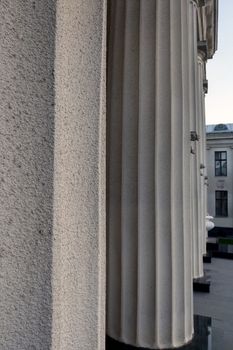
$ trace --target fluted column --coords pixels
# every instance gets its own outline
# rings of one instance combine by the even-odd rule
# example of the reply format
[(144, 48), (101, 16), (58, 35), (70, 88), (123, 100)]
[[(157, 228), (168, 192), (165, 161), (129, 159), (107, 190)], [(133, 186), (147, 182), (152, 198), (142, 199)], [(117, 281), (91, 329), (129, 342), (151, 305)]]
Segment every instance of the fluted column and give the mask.
[(56, 99), (55, 117), (54, 204), (53, 275), (53, 315), (52, 350), (103, 350), (105, 346), (105, 182), (105, 76), (106, 1), (101, 0), (89, 1), (75, 0), (57, 0), (55, 81)]
[(192, 287), (190, 215), (190, 134), (189, 101), (189, 41), (190, 29), (189, 22), (189, 0), (149, 0), (145, 1), (129, 0), (111, 0), (110, 5), (108, 76), (108, 224), (107, 232), (108, 238), (107, 332), (110, 337), (130, 345), (152, 348), (167, 348), (182, 345), (191, 339), (193, 330), (192, 309)]
[(202, 127), (202, 117), (201, 94), (201, 71), (200, 62), (198, 61), (197, 68), (197, 74), (196, 83), (197, 81), (196, 90), (196, 99), (197, 97), (196, 103), (197, 107), (196, 120), (196, 128), (199, 138), (197, 146), (196, 155), (196, 168), (197, 176), (198, 198), (197, 202), (198, 208), (198, 227), (200, 243), (199, 249), (200, 259), (203, 259), (203, 243), (204, 239), (203, 224), (204, 217), (203, 196), (204, 183), (202, 183), (203, 176), (201, 176), (202, 171), (201, 169), (201, 165), (203, 161), (203, 154), (202, 150), (203, 146)]
[(200, 123), (199, 118), (200, 118), (199, 80), (198, 65), (197, 56), (198, 58), (197, 49), (197, 24), (196, 22), (197, 10), (195, 2), (190, 2), (189, 10), (190, 22), (190, 30), (192, 34), (189, 41), (190, 49), (190, 129), (192, 132), (196, 132), (198, 138), (192, 142), (191, 167), (191, 207), (192, 235), (193, 277), (196, 278), (203, 276), (203, 246), (201, 212), (201, 203), (200, 170)]
[(200, 136), (199, 146), (200, 160), (200, 167), (199, 165), (200, 173), (199, 183), (200, 189), (200, 206), (199, 211), (200, 209), (201, 226), (202, 248), (202, 254), (206, 254), (206, 236), (207, 232), (206, 227), (206, 217), (207, 213), (206, 206), (205, 187), (206, 163), (205, 150), (206, 146), (205, 139), (205, 116), (204, 93), (203, 85), (204, 81), (204, 74), (205, 64), (203, 58), (203, 54), (199, 52), (198, 55), (198, 104), (199, 110), (198, 114), (199, 122), (198, 120), (199, 128), (198, 132)]

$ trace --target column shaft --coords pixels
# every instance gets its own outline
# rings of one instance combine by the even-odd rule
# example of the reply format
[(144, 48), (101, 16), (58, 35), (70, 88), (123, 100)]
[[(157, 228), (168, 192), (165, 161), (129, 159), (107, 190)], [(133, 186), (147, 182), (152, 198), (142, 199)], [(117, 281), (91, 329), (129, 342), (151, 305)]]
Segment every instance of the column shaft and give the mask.
[[(199, 107), (199, 123), (200, 145), (200, 164), (206, 167), (206, 147), (205, 124), (205, 110), (204, 93), (203, 84), (205, 75), (204, 73), (205, 65), (202, 54), (199, 54), (198, 57), (198, 90), (199, 99), (198, 103)], [(200, 204), (201, 202), (200, 210), (201, 210), (200, 214), (201, 218), (202, 244), (202, 253), (205, 254), (206, 252), (206, 240), (207, 236), (206, 223), (207, 208), (206, 203), (206, 195), (205, 193), (206, 189), (205, 182), (206, 168), (202, 168), (204, 169), (200, 169), (201, 174), (200, 181), (201, 195), (201, 199)]]
[(165, 348), (182, 345), (192, 338), (192, 282), (191, 259), (190, 208), (190, 130), (189, 105), (188, 4), (186, 0), (173, 1), (167, 0), (130, 1), (112, 0), (111, 5), (110, 18), (108, 70), (108, 122), (109, 126), (108, 139), (108, 311), (107, 323), (108, 335), (118, 340), (131, 345), (151, 348)]
[[(191, 190), (192, 196), (191, 200), (192, 222), (192, 244), (193, 266), (193, 277), (196, 278), (203, 276), (203, 239), (202, 234), (203, 230), (201, 217), (202, 213), (201, 208), (201, 188), (200, 183), (201, 179), (200, 172), (200, 140), (191, 143), (195, 154), (191, 154)], [(192, 34), (190, 40), (190, 121), (191, 131), (195, 131), (200, 137), (200, 109), (199, 102), (200, 104), (199, 91), (199, 83), (197, 53), (197, 29), (196, 20), (197, 12), (196, 5), (192, 2), (190, 2), (190, 24), (191, 26), (190, 31)]]
[(196, 153), (196, 165), (197, 181), (198, 195), (197, 199), (198, 211), (198, 235), (200, 244), (199, 247), (199, 254), (200, 260), (203, 260), (203, 242), (204, 238), (203, 225), (204, 212), (203, 203), (203, 186), (202, 182), (203, 176), (201, 176), (201, 171), (202, 173), (201, 167), (200, 169), (203, 159), (202, 148), (203, 144), (202, 131), (202, 117), (201, 94), (201, 71), (200, 66), (198, 62), (198, 56), (196, 57), (197, 61), (196, 82), (196, 104), (197, 108), (196, 113), (196, 130), (199, 137), (199, 140), (197, 144)]

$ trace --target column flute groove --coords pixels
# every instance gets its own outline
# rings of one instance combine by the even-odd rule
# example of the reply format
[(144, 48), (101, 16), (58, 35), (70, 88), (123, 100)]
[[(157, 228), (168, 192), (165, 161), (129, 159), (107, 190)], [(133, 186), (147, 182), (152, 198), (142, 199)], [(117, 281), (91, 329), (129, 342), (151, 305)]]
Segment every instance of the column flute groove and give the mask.
[[(122, 330), (121, 323), (121, 295), (121, 269), (121, 257), (119, 263), (119, 258), (122, 254), (121, 247), (121, 239), (122, 233), (121, 226), (122, 180), (121, 164), (122, 162), (122, 131), (123, 77), (124, 41), (123, 41), (125, 30), (125, 0), (119, 0), (117, 1), (112, 1), (109, 13), (111, 20), (111, 30), (109, 30), (109, 55), (108, 60), (112, 63), (108, 70), (108, 80), (109, 94), (112, 98), (107, 99), (108, 103), (107, 110), (109, 118), (107, 125), (108, 131), (108, 151), (107, 155), (108, 159), (107, 175), (108, 188), (107, 195), (108, 201), (107, 214), (107, 229), (108, 261), (107, 268), (108, 284), (113, 287), (108, 288), (107, 301), (108, 308), (107, 319), (107, 333), (111, 328), (113, 337), (117, 339), (121, 337)], [(111, 144), (109, 141), (111, 135)], [(108, 301), (115, 300), (112, 303)], [(110, 161), (114, 158), (114, 162)], [(111, 231), (109, 228), (111, 224)]]
[[(185, 334), (189, 334), (193, 332), (193, 326), (192, 319), (190, 323), (190, 314), (193, 314), (193, 310), (192, 293), (189, 289), (192, 284), (192, 258), (191, 263), (189, 254), (192, 250), (192, 245), (190, 237), (186, 232), (190, 232), (192, 222), (191, 217), (191, 207), (190, 203), (191, 193), (190, 191), (191, 187), (191, 179), (190, 175), (191, 171), (190, 156), (190, 136), (189, 132), (190, 128), (190, 121), (189, 98), (190, 91), (189, 80), (190, 76), (189, 71), (189, 38), (192, 33), (190, 30), (189, 11), (189, 4), (185, 1), (181, 5), (182, 31), (182, 71), (187, 72), (183, 76), (182, 88), (183, 98), (183, 160), (183, 202), (186, 207), (186, 211), (189, 215), (184, 216), (184, 247), (183, 245), (184, 253), (183, 261), (184, 267), (184, 288), (189, 291), (184, 294), (184, 308), (185, 312), (184, 319)], [(189, 260), (189, 264), (185, 263)]]
[[(155, 187), (154, 179), (155, 177), (154, 165), (155, 149), (154, 141), (155, 137), (155, 105), (154, 101), (155, 91), (155, 26), (156, 2), (152, 0), (140, 2), (140, 23), (139, 84), (139, 128), (138, 167), (138, 178), (139, 176), (138, 189), (139, 198), (138, 207), (138, 303), (137, 332), (137, 343), (154, 343), (155, 315), (155, 265), (154, 260), (155, 238), (154, 234), (155, 230), (155, 205), (154, 201)], [(151, 271), (150, 275), (146, 271)]]
[[(171, 294), (172, 290), (171, 267), (172, 263), (171, 240), (171, 204), (169, 199), (171, 192), (171, 180), (170, 176), (171, 172), (171, 133), (170, 129), (171, 119), (171, 100), (170, 49), (170, 36), (171, 32), (170, 27), (170, 1), (162, 1), (157, 1), (156, 33), (156, 113), (155, 117), (156, 129), (156, 173), (155, 177), (156, 185), (156, 194), (155, 198), (156, 204), (156, 228), (155, 232), (156, 246), (156, 289), (157, 337), (157, 347), (168, 347), (168, 343), (172, 337), (172, 298)], [(157, 89), (158, 84), (161, 88)]]
[(138, 123), (138, 80), (139, 54), (138, 50), (139, 46), (139, 8), (140, 2), (135, 2), (126, 1), (125, 31), (124, 66), (123, 91), (123, 106), (122, 115), (123, 119), (122, 128), (122, 209), (121, 215), (122, 219), (121, 229), (122, 235), (121, 257), (122, 259), (121, 267), (122, 265), (122, 287), (121, 292), (122, 297), (121, 312), (122, 338), (126, 343), (130, 343), (135, 340), (136, 336), (137, 310), (137, 293), (134, 292), (137, 290), (137, 273), (138, 255), (137, 246), (138, 224)]

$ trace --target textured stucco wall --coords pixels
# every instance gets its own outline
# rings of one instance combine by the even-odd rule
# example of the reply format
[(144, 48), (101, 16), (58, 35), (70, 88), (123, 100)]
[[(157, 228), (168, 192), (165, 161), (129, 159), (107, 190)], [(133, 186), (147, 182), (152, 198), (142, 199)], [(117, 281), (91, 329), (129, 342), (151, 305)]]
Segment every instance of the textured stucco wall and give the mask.
[(105, 339), (105, 211), (105, 72), (105, 50), (106, 2), (102, 0), (58, 0), (57, 7), (56, 53), (55, 76), (56, 105), (55, 120), (54, 219), (53, 282), (53, 350), (103, 350)]
[(0, 132), (0, 287), (0, 350), (6, 350), (49, 349), (51, 341), (51, 271), (52, 251), (51, 247), (53, 180), (53, 152), (54, 106), (53, 79), (54, 49), (55, 1), (42, 0), (38, 1), (24, 0), (1, 0), (0, 5), (0, 116), (1, 123)]
[(0, 44), (0, 73), (1, 119), (0, 140), (1, 144), (0, 161), (0, 344), (0, 350), (55, 349), (63, 350), (78, 349), (104, 349), (105, 332), (105, 72), (106, 2), (101, 0), (78, 1), (74, 0), (42, 0), (38, 1), (24, 0), (3, 0), (0, 4), (1, 39)]

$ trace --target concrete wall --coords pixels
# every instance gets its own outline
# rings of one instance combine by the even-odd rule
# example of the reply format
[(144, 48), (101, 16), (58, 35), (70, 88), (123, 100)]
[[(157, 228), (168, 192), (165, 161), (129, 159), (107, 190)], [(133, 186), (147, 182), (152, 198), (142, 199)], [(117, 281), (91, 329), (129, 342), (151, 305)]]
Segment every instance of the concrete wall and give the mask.
[(55, 2), (46, 0), (34, 1), (25, 1), (19, 0), (9, 1), (3, 0), (0, 4), (1, 37), (0, 44), (0, 74), (1, 78), (0, 91), (1, 124), (0, 133), (0, 224), (0, 346), (1, 350), (41, 349), (45, 350), (50, 348), (51, 340), (51, 273), (52, 251), (52, 210), (53, 188), (53, 144), (54, 122), (54, 96), (53, 83), (55, 28)]
[(105, 72), (106, 2), (101, 0), (57, 0), (42, 0), (38, 1), (24, 0), (3, 0), (0, 4), (0, 19), (1, 27), (0, 50), (1, 54), (0, 67), (1, 82), (0, 87), (1, 126), (0, 133), (0, 224), (0, 350), (40, 350), (55, 349), (64, 350), (77, 349), (82, 350), (104, 349), (105, 335)]
[(105, 84), (105, 74), (106, 2), (101, 0), (57, 0), (57, 9), (56, 54), (55, 75), (56, 101), (55, 134), (54, 224), (53, 277), (53, 338), (52, 349), (67, 350), (102, 350), (105, 346), (105, 218)]

